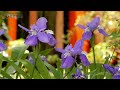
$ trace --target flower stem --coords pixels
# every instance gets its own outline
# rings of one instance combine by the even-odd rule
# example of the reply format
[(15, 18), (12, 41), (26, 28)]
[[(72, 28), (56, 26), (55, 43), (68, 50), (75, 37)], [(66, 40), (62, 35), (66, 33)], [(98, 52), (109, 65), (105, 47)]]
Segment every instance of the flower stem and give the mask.
[(93, 52), (93, 56), (95, 69), (96, 69), (96, 65), (95, 52), (95, 47), (94, 49), (95, 43), (95, 37), (94, 33), (92, 33), (93, 35), (90, 41)]
[(35, 67), (37, 70), (36, 63), (38, 59), (40, 48), (40, 44), (39, 42), (38, 46), (35, 47), (33, 53), (34, 51), (35, 57), (35, 62), (31, 76), (31, 80), (32, 78), (34, 73)]
[(64, 75), (63, 80), (72, 70), (74, 66), (72, 66), (65, 76)]
[[(31, 76), (31, 80), (32, 78), (34, 73), (35, 67), (36, 69), (36, 65), (37, 59), (39, 57), (35, 58), (35, 62)], [(39, 55), (38, 54), (38, 56), (39, 56)]]
[(95, 50), (93, 46), (92, 48), (93, 52), (94, 63), (95, 69), (96, 67), (96, 63), (95, 54)]

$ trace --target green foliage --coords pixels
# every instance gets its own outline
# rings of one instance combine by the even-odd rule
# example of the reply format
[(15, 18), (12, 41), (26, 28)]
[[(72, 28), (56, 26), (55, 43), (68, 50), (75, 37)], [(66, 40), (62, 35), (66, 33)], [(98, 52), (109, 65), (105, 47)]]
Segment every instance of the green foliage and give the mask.
[(35, 64), (37, 65), (35, 65), (37, 69), (40, 73), (43, 78), (46, 79), (50, 79), (51, 77), (49, 72), (43, 61), (42, 61), (40, 57), (35, 58), (34, 55), (32, 58), (37, 62)]
[(49, 48), (51, 49), (47, 49), (40, 52), (41, 55), (45, 56), (49, 54), (53, 49), (54, 48)]
[(57, 68), (55, 68), (51, 65), (46, 62), (43, 63), (50, 69), (50, 70), (53, 74), (55, 79), (62, 79), (62, 75), (58, 72), (59, 71), (55, 69)]
[[(109, 36), (108, 41), (111, 41), (109, 42), (105, 42), (95, 45), (95, 37), (93, 36), (90, 41), (91, 47), (92, 47), (90, 53), (87, 54), (87, 57), (91, 64), (87, 67), (80, 63), (79, 65), (77, 62), (72, 65), (72, 67), (68, 68), (65, 69), (61, 68), (61, 63), (62, 61), (57, 54), (53, 54), (52, 52), (54, 49), (54, 47), (47, 49), (43, 50), (42, 45), (46, 45), (44, 43), (40, 43), (36, 46), (32, 47), (33, 50), (31, 51), (27, 50), (29, 49), (29, 46), (26, 46), (23, 39), (19, 40), (17, 40), (10, 45), (10, 50), (11, 48), (12, 53), (10, 56), (6, 57), (1, 53), (0, 56), (0, 78), (3, 79), (73, 79), (72, 74), (75, 74), (76, 72), (76, 67), (83, 73), (85, 74), (87, 80), (88, 79), (112, 79), (112, 75), (103, 68), (103, 64), (109, 64), (109, 61), (114, 57), (116, 57), (116, 54), (114, 53), (116, 48), (119, 47), (120, 43), (119, 36), (120, 38), (120, 30), (116, 31), (118, 32), (112, 32)], [(68, 34), (64, 36), (65, 42), (65, 44), (68, 44), (70, 40), (70, 34), (73, 34), (70, 32), (68, 32)], [(3, 61), (7, 61), (7, 65), (4, 67), (2, 67), (2, 65)], [(31, 63), (28, 58), (30, 56), (31, 56), (34, 63)], [(42, 60), (41, 56), (45, 56), (47, 60)], [(0, 16), (0, 24), (2, 24), (2, 19), (4, 18)], [(0, 15), (2, 15), (6, 13), (0, 12)], [(7, 39), (10, 39), (9, 36), (8, 37), (6, 32), (5, 36), (9, 38)], [(114, 47), (114, 49), (112, 52), (111, 47)], [(80, 66), (84, 67), (83, 68), (81, 71)], [(112, 40), (114, 42), (111, 42)], [(27, 53), (25, 52), (28, 51)], [(51, 24), (50, 26), (52, 26)], [(75, 29), (74, 27), (73, 29)], [(119, 28), (119, 25), (118, 26)]]
[(19, 47), (15, 47), (12, 49), (12, 53), (11, 58), (13, 60), (21, 59), (23, 57), (25, 50), (29, 47), (27, 46), (17, 46)]
[[(29, 62), (26, 60), (18, 60), (26, 67), (29, 74), (31, 77), (33, 70), (34, 66)], [(35, 69), (33, 74), (33, 78), (36, 79), (42, 79), (42, 78), (41, 74), (36, 70), (38, 69)]]

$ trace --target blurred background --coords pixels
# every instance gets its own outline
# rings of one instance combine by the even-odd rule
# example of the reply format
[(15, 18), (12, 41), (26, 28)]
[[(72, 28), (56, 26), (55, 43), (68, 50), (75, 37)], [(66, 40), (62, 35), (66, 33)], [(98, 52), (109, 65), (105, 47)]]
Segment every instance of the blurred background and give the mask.
[[(27, 28), (31, 28), (29, 27), (31, 24), (35, 24), (38, 18), (42, 17), (46, 17), (48, 21), (47, 25), (49, 26), (46, 28), (54, 31), (54, 35), (58, 43), (57, 43), (56, 47), (63, 48), (68, 44), (72, 44), (73, 47), (75, 43), (75, 42), (80, 39), (82, 39), (82, 35), (84, 31), (78, 27), (76, 27), (76, 24), (79, 24), (86, 25), (86, 23), (91, 21), (94, 17), (99, 16), (101, 20), (100, 22), (101, 26), (103, 26), (105, 31), (108, 35), (112, 33), (112, 32), (116, 32), (119, 30), (118, 23), (119, 25), (120, 11), (0, 11), (0, 28), (5, 30), (5, 34), (2, 36), (0, 38), (3, 39), (3, 43), (5, 41), (7, 41), (7, 45), (10, 47), (7, 49), (11, 49), (9, 48), (12, 47), (16, 45), (19, 45), (24, 43), (24, 40), (28, 34), (25, 31), (18, 27), (18, 24), (20, 24), (25, 27)], [(107, 43), (106, 43), (109, 38), (105, 37), (96, 30), (94, 33), (95, 35), (95, 40), (96, 48), (98, 55), (99, 56), (95, 56), (100, 58), (96, 59), (100, 62), (102, 61), (100, 60), (106, 57), (104, 55), (108, 54), (106, 53), (111, 53), (111, 52), (106, 50)], [(92, 61), (91, 48), (89, 39), (84, 42), (83, 50), (87, 52), (89, 57), (92, 63)], [(49, 46), (45, 45), (47, 46), (43, 46), (44, 49), (48, 48)], [(119, 50), (116, 50), (117, 53), (119, 53)], [(9, 52), (9, 50), (7, 51)], [(101, 52), (101, 56), (100, 54)]]

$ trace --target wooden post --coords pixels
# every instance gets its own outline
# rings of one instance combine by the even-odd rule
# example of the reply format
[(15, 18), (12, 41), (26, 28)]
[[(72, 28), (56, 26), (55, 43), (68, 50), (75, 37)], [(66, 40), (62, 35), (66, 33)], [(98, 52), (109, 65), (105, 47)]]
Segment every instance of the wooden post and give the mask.
[(57, 41), (57, 43), (56, 47), (59, 48), (63, 48), (64, 46), (63, 38), (64, 34), (64, 11), (57, 11), (56, 14), (56, 26), (55, 37)]
[(31, 24), (35, 24), (38, 18), (38, 12), (36, 11), (29, 11), (29, 27)]
[(8, 15), (7, 13), (8, 21), (8, 33), (11, 38), (11, 40), (16, 40), (17, 34), (17, 11), (9, 11)]

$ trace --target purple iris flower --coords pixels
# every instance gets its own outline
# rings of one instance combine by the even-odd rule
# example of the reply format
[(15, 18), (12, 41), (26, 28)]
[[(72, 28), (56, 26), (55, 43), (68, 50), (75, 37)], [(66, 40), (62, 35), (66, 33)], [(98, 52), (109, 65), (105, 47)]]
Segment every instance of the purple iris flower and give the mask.
[(34, 64), (35, 63), (32, 57), (30, 56), (29, 55), (28, 60), (31, 64)]
[(40, 55), (39, 55), (42, 60), (47, 62), (47, 60), (46, 56)]
[(90, 63), (87, 58), (85, 54), (84, 52), (83, 54), (82, 48), (83, 44), (83, 40), (78, 40), (75, 44), (73, 48), (72, 49), (72, 45), (71, 44), (66, 46), (65, 49), (55, 48), (56, 50), (57, 51), (63, 54), (61, 55), (62, 61), (61, 68), (70, 68), (76, 61), (76, 57), (77, 59), (78, 55), (81, 60), (82, 64), (86, 66), (90, 65)]
[(75, 79), (85, 79), (86, 78), (84, 74), (79, 71), (77, 67), (76, 69), (76, 74), (72, 74), (72, 78)]
[[(29, 55), (28, 60), (31, 64), (35, 64), (35, 62), (31, 56), (30, 57)], [(41, 59), (41, 60), (46, 61), (47, 61), (47, 60), (46, 56), (39, 55)]]
[(115, 79), (120, 79), (120, 67), (118, 66), (113, 67), (107, 64), (104, 64), (103, 66), (106, 70), (108, 72), (112, 74), (114, 80)]
[[(2, 51), (6, 50), (6, 45), (1, 42), (0, 43), (0, 51)], [(4, 34), (4, 30), (0, 30), (0, 36)]]
[(79, 56), (79, 58), (80, 58), (83, 65), (85, 66), (89, 66), (90, 64), (90, 63), (87, 58), (86, 55), (87, 53), (84, 51), (83, 50)]
[(47, 24), (47, 19), (43, 17), (42, 17), (38, 19), (35, 26), (35, 24), (34, 24), (30, 26), (31, 30), (28, 29), (24, 27), (19, 24), (18, 26), (24, 30), (29, 33), (29, 34), (26, 39), (25, 42), (26, 45), (33, 46), (38, 45), (38, 40), (43, 43), (47, 43), (51, 46), (54, 46), (56, 43), (56, 41), (54, 37), (52, 36), (53, 32), (52, 30), (46, 30), (47, 27), (46, 22)]
[(90, 40), (92, 36), (94, 30), (98, 29), (99, 33), (104, 34), (102, 35), (107, 36), (106, 32), (104, 31), (103, 27), (100, 26), (100, 18), (99, 17), (95, 17), (92, 21), (87, 23), (86, 27), (80, 24), (78, 24), (76, 25), (84, 30), (84, 32), (82, 36), (84, 40)]

